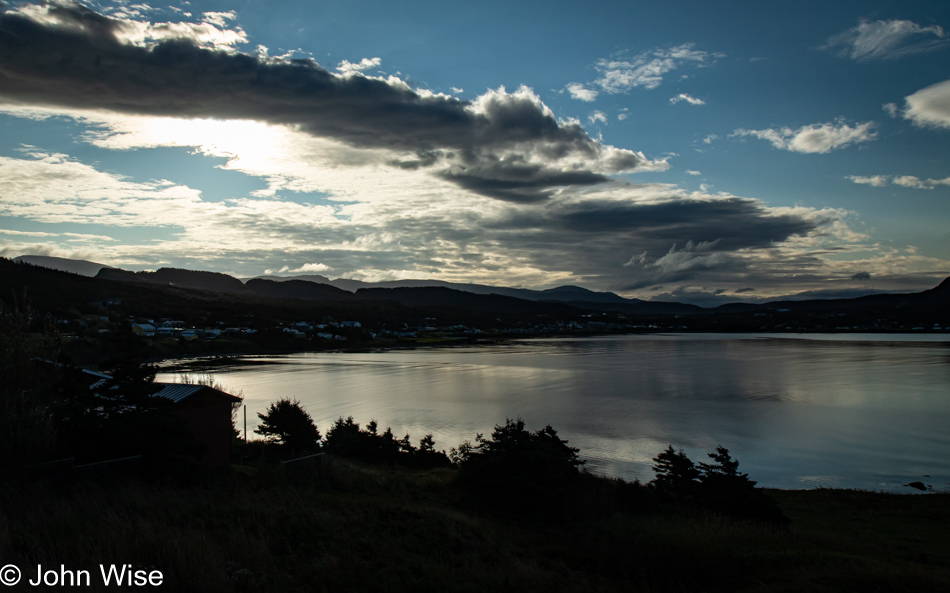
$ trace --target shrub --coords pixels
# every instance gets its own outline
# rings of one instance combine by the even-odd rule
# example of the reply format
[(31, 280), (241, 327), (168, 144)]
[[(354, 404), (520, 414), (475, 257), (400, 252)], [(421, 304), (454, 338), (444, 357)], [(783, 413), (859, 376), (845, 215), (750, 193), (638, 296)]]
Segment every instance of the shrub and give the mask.
[(351, 416), (345, 419), (340, 417), (328, 431), (325, 446), (326, 450), (331, 453), (373, 463), (396, 464), (408, 467), (426, 469), (452, 465), (444, 452), (436, 451), (431, 433), (425, 436), (420, 443), (420, 449), (413, 447), (408, 434), (397, 440), (389, 427), (380, 435), (376, 420), (370, 421), (364, 430)]
[(263, 436), (268, 441), (281, 444), (291, 449), (293, 455), (299, 455), (309, 452), (319, 450), (321, 437), (320, 432), (311, 417), (296, 399), (283, 398), (271, 404), (265, 413), (258, 413), (261, 423), (254, 432)]
[(556, 503), (579, 476), (579, 469), (585, 462), (578, 457), (579, 450), (567, 445), (567, 441), (559, 438), (551, 425), (532, 433), (526, 429), (524, 421), (519, 418), (515, 420), (507, 419), (504, 425), (496, 425), (490, 439), (477, 434), (475, 446), (465, 442), (451, 452), (451, 457), (458, 465), (463, 483), (483, 495), (484, 500), (508, 506), (545, 506)]
[(653, 460), (656, 477), (651, 483), (661, 495), (678, 502), (685, 502), (698, 508), (745, 520), (753, 520), (779, 525), (787, 525), (789, 521), (769, 495), (761, 489), (755, 488), (756, 482), (750, 479), (748, 475), (738, 471), (739, 462), (731, 458), (728, 449), (718, 445), (715, 453), (706, 454), (716, 463), (693, 463), (682, 450), (676, 451), (670, 446)]

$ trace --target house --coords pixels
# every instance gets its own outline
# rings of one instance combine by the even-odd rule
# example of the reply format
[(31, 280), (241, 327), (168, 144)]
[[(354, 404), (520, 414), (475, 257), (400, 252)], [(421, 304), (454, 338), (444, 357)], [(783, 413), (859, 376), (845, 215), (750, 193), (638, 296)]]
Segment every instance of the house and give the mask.
[(132, 323), (132, 331), (137, 335), (148, 337), (151, 337), (155, 335), (156, 329), (153, 325), (145, 323)]
[(224, 467), (230, 464), (230, 449), (233, 436), (232, 410), (243, 401), (238, 397), (205, 385), (173, 384), (158, 384), (162, 388), (151, 396), (170, 400), (174, 405), (173, 412), (184, 421), (196, 442), (204, 448), (198, 460), (204, 469), (214, 469)]

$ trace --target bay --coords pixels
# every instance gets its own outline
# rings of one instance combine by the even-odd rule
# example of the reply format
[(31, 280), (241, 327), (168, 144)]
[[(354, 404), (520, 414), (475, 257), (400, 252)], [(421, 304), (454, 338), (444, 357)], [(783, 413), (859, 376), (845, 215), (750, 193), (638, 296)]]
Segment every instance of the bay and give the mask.
[[(431, 432), (438, 448), (447, 450), (479, 433), (488, 434), (507, 418), (522, 417), (532, 431), (549, 424), (586, 458), (588, 471), (628, 479), (651, 480), (651, 459), (670, 444), (699, 462), (718, 445), (726, 446), (748, 474), (762, 486), (781, 488), (829, 487), (908, 492), (907, 482), (921, 481), (939, 491), (950, 491), (950, 335), (802, 334), (661, 334), (578, 338), (536, 339), (494, 345), (355, 353), (334, 352), (244, 357), (232, 364), (203, 368), (230, 392), (244, 394), (250, 432), (258, 424), (257, 414), (282, 396), (300, 400), (324, 434), (336, 418), (352, 416), (363, 425), (373, 419), (399, 436), (409, 433), (414, 443)], [(161, 381), (179, 381), (182, 367), (168, 366), (156, 377)]]

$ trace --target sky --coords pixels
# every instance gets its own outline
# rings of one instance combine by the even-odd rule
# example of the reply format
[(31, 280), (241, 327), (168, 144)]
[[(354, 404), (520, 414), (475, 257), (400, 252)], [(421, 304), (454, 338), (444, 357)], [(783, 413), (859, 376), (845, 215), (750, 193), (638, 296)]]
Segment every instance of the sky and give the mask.
[(889, 2), (572, 2), (200, 1), (149, 4), (132, 2), (0, 2), (0, 257), (35, 254), (88, 260), (132, 270), (177, 267), (243, 276), (312, 274), (362, 280), (431, 279), (540, 289), (572, 284), (634, 297), (701, 304), (925, 290), (950, 274), (950, 2)]

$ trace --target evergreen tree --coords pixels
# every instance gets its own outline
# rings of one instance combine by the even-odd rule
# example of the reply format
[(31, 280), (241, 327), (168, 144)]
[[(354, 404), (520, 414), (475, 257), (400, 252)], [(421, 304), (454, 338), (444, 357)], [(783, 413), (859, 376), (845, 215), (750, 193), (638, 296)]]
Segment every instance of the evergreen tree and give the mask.
[(701, 474), (700, 471), (682, 450), (676, 452), (671, 445), (666, 450), (653, 459), (655, 465), (651, 466), (655, 473), (655, 478), (651, 483), (659, 490), (676, 497), (688, 497), (694, 492)]
[(320, 448), (321, 435), (309, 414), (296, 399), (283, 398), (271, 404), (265, 413), (258, 413), (261, 422), (254, 432), (263, 436), (269, 441), (287, 446), (297, 455), (310, 451), (314, 451)]

